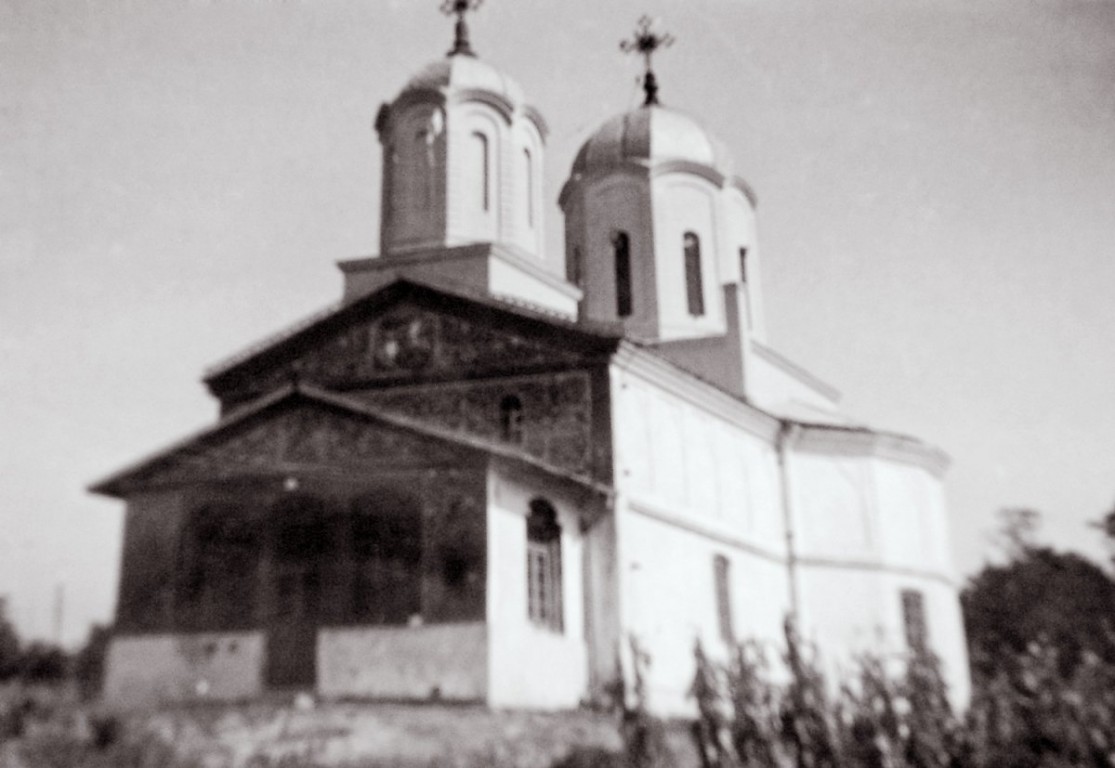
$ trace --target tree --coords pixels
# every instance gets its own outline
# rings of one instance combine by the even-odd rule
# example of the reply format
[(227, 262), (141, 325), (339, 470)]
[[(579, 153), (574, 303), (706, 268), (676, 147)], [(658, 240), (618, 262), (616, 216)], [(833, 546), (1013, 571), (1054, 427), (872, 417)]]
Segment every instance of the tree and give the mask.
[(1002, 508), (998, 513), (1000, 524), (999, 536), (1001, 540), (1000, 544), (1009, 558), (1016, 559), (1025, 555), (1027, 551), (1035, 547), (1036, 535), (1041, 523), (1041, 516), (1039, 512), (1028, 508)]
[(0, 680), (5, 680), (18, 673), (20, 654), (20, 643), (17, 633), (8, 618), (6, 601), (0, 596)]
[(103, 680), (105, 659), (109, 642), (111, 638), (111, 628), (95, 623), (91, 628), (88, 638), (84, 646), (77, 654), (74, 660), (74, 675), (79, 685), (79, 689), (84, 697), (90, 699), (95, 698), (100, 692)]
[(1091, 525), (1098, 528), (1102, 531), (1113, 560), (1115, 562), (1115, 504), (1113, 504), (1111, 509), (1104, 514), (1100, 520)]
[(1006, 565), (990, 565), (971, 578), (961, 597), (973, 668), (977, 674), (993, 676), (1001, 665), (1025, 652), (1036, 641), (1044, 641), (1056, 652), (1061, 673), (1068, 676), (1081, 661), (1086, 650), (1107, 662), (1115, 664), (1115, 583), (1099, 566), (1080, 556), (1029, 544), (1017, 550)]

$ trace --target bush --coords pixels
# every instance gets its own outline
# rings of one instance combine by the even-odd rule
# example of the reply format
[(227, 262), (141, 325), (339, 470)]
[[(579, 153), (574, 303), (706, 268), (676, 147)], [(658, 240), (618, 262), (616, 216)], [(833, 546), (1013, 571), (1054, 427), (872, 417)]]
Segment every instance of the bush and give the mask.
[(901, 661), (898, 675), (880, 658), (862, 658), (858, 677), (834, 699), (816, 664), (816, 657), (787, 623), (785, 661), (790, 680), (781, 686), (770, 683), (764, 659), (753, 644), (739, 647), (730, 666), (712, 665), (698, 646), (693, 691), (700, 715), (695, 731), (705, 768), (979, 768), (1110, 768), (1115, 765), (1115, 666), (1090, 653), (1067, 665), (1076, 671), (1070, 678), (1061, 674), (1066, 665), (1050, 643), (1035, 642), (991, 677), (977, 677), (970, 710), (961, 717), (951, 709), (937, 658), (927, 651), (915, 652)]
[(94, 699), (100, 694), (103, 680), (105, 660), (112, 629), (101, 625), (94, 625), (91, 629), (85, 644), (74, 659), (73, 668), (73, 673), (82, 697), (87, 700)]

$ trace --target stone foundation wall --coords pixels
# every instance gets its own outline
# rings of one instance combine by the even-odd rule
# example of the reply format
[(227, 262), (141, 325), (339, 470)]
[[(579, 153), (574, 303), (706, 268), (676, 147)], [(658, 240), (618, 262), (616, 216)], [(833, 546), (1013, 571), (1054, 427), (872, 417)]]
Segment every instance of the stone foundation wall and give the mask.
[(485, 701), (487, 697), (488, 657), (487, 628), (483, 622), (465, 622), (414, 627), (327, 628), (319, 632), (317, 646), (318, 672), (318, 693), (327, 698), (438, 699), (461, 701)]

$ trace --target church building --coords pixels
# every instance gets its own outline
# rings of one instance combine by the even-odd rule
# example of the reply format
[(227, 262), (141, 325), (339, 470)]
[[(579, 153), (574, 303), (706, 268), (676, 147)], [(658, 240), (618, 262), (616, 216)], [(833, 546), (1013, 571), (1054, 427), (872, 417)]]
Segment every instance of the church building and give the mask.
[(941, 658), (956, 702), (968, 697), (967, 659), (942, 486), (947, 457), (937, 448), (905, 435), (871, 429), (839, 412), (837, 391), (771, 348), (766, 341), (754, 191), (736, 174), (729, 151), (691, 116), (660, 105), (649, 57), (663, 40), (644, 23), (628, 47), (646, 56), (645, 104), (607, 120), (581, 146), (559, 197), (564, 230), (564, 272), (555, 275), (545, 260), (543, 179), (547, 124), (513, 79), (472, 52), (465, 23), (470, 2), (456, 0), (457, 34), (451, 53), (418, 71), (375, 118), (383, 167), (380, 255), (339, 263), (345, 287), (338, 303), (208, 369), (203, 380), (221, 409), (215, 424), (99, 482), (91, 490), (127, 502), (122, 567), (104, 696), (117, 705), (252, 698), (271, 690), (305, 690), (323, 698), (466, 701), (502, 708), (562, 709), (601, 699), (620, 669), (630, 670), (631, 637), (652, 659), (646, 682), (651, 708), (663, 714), (689, 713), (695, 641), (716, 657), (748, 637), (767, 642), (776, 656), (787, 614), (836, 672), (865, 650), (892, 657), (926, 646)]

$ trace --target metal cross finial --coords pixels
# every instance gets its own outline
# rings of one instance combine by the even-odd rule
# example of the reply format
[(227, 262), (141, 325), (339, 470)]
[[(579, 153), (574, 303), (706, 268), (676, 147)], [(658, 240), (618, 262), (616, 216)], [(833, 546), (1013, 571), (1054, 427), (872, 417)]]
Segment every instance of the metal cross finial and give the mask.
[(658, 88), (656, 79), (652, 69), (652, 57), (657, 49), (668, 47), (676, 40), (669, 33), (659, 34), (653, 30), (658, 25), (655, 20), (644, 14), (638, 21), (636, 30), (632, 39), (621, 41), (620, 48), (623, 52), (641, 54), (644, 58), (646, 72), (643, 81), (645, 96), (644, 106), (659, 104), (657, 96)]
[(447, 55), (452, 56), (460, 54), (471, 56), (476, 56), (470, 45), (466, 18), (466, 14), (470, 11), (476, 11), (484, 0), (443, 0), (440, 9), (444, 15), (457, 15), (454, 46)]

